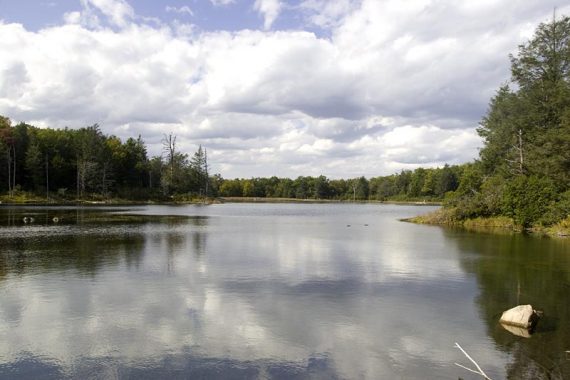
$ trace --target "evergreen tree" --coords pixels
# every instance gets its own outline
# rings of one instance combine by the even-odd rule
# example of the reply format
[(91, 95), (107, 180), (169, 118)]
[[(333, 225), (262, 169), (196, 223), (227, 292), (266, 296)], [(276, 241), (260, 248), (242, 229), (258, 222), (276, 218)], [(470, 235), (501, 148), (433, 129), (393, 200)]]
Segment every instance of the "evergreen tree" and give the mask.
[(25, 164), (25, 168), (29, 176), (30, 182), (35, 190), (38, 191), (43, 188), (46, 182), (45, 176), (44, 163), (45, 158), (40, 149), (38, 143), (34, 141), (34, 142), (30, 144), (26, 153)]
[(198, 149), (193, 156), (190, 162), (190, 168), (193, 181), (193, 187), (199, 195), (208, 196), (209, 194), (209, 175), (208, 170), (207, 153), (205, 148), (204, 150), (200, 144)]
[(491, 101), (489, 111), (484, 118), (478, 131), (486, 144), (481, 152), (481, 159), (485, 172), (489, 174), (497, 173), (508, 178), (517, 175), (530, 175), (545, 176), (553, 180), (560, 189), (570, 187), (570, 125), (567, 121), (570, 113), (570, 18), (563, 17), (539, 25), (532, 39), (519, 47), (518, 54), (511, 57), (512, 80), (515, 90), (511, 90), (508, 86), (503, 86)]

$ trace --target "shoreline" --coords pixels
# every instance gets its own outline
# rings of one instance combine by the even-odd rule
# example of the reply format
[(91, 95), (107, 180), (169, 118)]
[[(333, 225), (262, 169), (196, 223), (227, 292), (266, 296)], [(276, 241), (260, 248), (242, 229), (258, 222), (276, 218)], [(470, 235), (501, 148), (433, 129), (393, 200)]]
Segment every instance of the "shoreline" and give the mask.
[(197, 204), (249, 203), (276, 203), (327, 204), (345, 203), (362, 204), (385, 204), (404, 205), (427, 206), (441, 206), (442, 202), (430, 201), (408, 201), (388, 200), (384, 201), (374, 200), (350, 200), (320, 199), (278, 198), (256, 197), (217, 197), (215, 198), (210, 198), (186, 200), (162, 200), (158, 199), (140, 200), (116, 199), (100, 200), (48, 200), (34, 199), (6, 200), (0, 201), (0, 206), (22, 206), (26, 205), (31, 206), (91, 206), (120, 205), (174, 205)]
[(536, 225), (529, 228), (525, 228), (514, 223), (513, 219), (505, 216), (484, 217), (480, 217), (462, 220), (455, 219), (453, 215), (453, 210), (441, 208), (426, 214), (420, 215), (413, 217), (400, 219), (400, 221), (411, 223), (437, 226), (454, 227), (477, 232), (508, 233), (526, 234), (538, 237), (546, 237), (564, 239), (570, 238), (570, 217), (552, 226), (547, 227), (539, 225)]

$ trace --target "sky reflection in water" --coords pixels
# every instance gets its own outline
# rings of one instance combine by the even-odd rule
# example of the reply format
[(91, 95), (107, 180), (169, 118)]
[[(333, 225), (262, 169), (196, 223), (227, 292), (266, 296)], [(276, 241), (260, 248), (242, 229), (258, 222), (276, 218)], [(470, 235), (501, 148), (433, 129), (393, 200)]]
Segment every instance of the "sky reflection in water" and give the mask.
[[(31, 226), (17, 225), (0, 227), (0, 378), (50, 378), (73, 377), (138, 378), (179, 377), (232, 378), (446, 378), (471, 377), (452, 363), (466, 360), (452, 345), (458, 340), (495, 380), (509, 376), (516, 346), (533, 349), (526, 341), (505, 336), (495, 330), (494, 314), (511, 302), (512, 292), (501, 289), (500, 272), (489, 282), (478, 267), (511, 260), (492, 250), (500, 245), (502, 251), (521, 244), (518, 238), (455, 231), (398, 222), (398, 218), (425, 212), (427, 207), (376, 205), (256, 205), (230, 204), (205, 207), (188, 206), (180, 207), (153, 206), (136, 208), (130, 213), (193, 216), (187, 219), (116, 223)], [(540, 243), (551, 251), (550, 258), (559, 259), (568, 245), (547, 240)], [(559, 273), (567, 281), (546, 288), (569, 286), (570, 270), (567, 257)], [(564, 339), (557, 324), (553, 332), (543, 331), (540, 339)], [(568, 316), (568, 299), (561, 300), (557, 318)], [(550, 266), (531, 270), (540, 278), (550, 276)], [(567, 376), (568, 364), (561, 363), (560, 373)], [(492, 304), (481, 300), (481, 295), (493, 299)]]

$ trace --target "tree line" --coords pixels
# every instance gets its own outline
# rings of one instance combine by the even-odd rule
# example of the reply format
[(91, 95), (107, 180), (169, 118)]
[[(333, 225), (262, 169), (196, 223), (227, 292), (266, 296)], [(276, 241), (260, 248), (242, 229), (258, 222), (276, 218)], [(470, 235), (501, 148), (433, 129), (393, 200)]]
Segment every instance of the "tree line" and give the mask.
[(266, 178), (235, 179), (221, 180), (218, 192), (223, 197), (247, 197), (276, 198), (345, 200), (362, 201), (370, 200), (383, 201), (391, 200), (395, 201), (426, 200), (433, 201), (442, 200), (446, 192), (457, 190), (464, 166), (450, 166), (446, 165), (442, 168), (404, 170), (394, 175), (374, 177), (368, 179), (363, 176), (349, 179), (330, 179), (322, 175), (317, 177), (307, 176), (300, 176), (295, 179), (274, 177)]
[(457, 189), (466, 166), (445, 166), (440, 168), (405, 170), (392, 175), (369, 178), (361, 177), (349, 179), (330, 179), (324, 176), (300, 176), (295, 179), (272, 177), (268, 178), (224, 179), (220, 174), (210, 174), (206, 150), (200, 146), (192, 156), (178, 150), (176, 135), (163, 135), (163, 155), (148, 158), (146, 145), (141, 137), (124, 140), (112, 135), (105, 135), (97, 124), (79, 129), (62, 129), (40, 128), (24, 123), (13, 125), (8, 118), (0, 116), (0, 178), (5, 185), (2, 190), (10, 197), (25, 192), (53, 199), (100, 199), (117, 198), (130, 200), (167, 199), (186, 200), (198, 197), (251, 197), (346, 200), (441, 200), (446, 193)]
[(479, 159), (469, 166), (457, 191), (448, 197), (447, 205), (457, 219), (479, 217), (508, 216), (524, 228), (536, 225), (547, 226), (565, 220), (570, 228), (570, 18), (566, 16), (559, 18), (555, 15), (550, 22), (540, 24), (529, 41), (519, 46), (517, 55), (510, 55), (512, 80), (500, 88), (490, 102), (488, 111), (481, 122), (478, 131), (484, 142)]
[(135, 200), (150, 199), (166, 199), (181, 194), (208, 196), (211, 192), (209, 182), (216, 179), (209, 176), (206, 150), (201, 147), (190, 157), (178, 150), (175, 135), (165, 135), (163, 139), (164, 155), (148, 158), (146, 145), (141, 137), (124, 140), (112, 135), (105, 135), (97, 124), (79, 129), (64, 129), (38, 128), (23, 122), (13, 126), (7, 117), (0, 116), (0, 183), (6, 184), (2, 190), (10, 199), (25, 192), (54, 199), (107, 199), (112, 197)]

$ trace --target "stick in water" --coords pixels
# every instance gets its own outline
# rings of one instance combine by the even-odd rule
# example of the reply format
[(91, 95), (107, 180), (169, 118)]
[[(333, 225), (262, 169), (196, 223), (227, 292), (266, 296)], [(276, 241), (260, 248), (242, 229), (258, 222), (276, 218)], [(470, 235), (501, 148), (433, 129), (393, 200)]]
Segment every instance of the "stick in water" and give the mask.
[(475, 365), (478, 371), (468, 368), (460, 364), (456, 363), (453, 363), (456, 365), (471, 372), (481, 375), (483, 377), (488, 380), (492, 380), (491, 378), (486, 375), (486, 374), (471, 356), (470, 356), (456, 341), (455, 346), (460, 349), (465, 356)]

